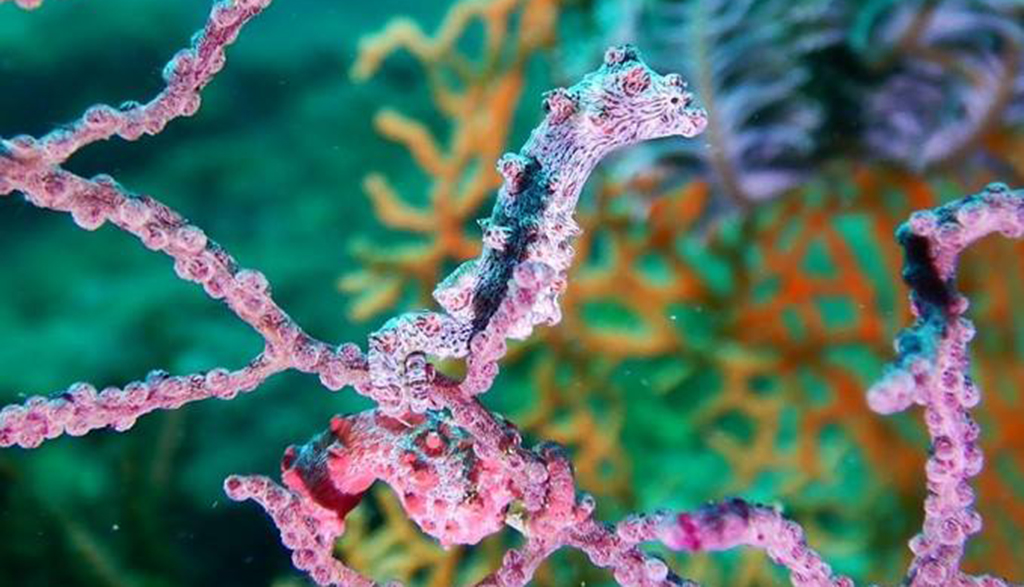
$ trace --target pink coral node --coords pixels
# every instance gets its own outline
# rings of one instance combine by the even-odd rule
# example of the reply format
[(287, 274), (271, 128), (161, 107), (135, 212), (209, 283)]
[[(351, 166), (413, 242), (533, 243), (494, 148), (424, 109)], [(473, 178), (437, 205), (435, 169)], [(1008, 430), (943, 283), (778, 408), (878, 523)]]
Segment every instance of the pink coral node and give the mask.
[[(853, 581), (834, 572), (809, 544), (802, 528), (776, 508), (733, 498), (689, 511), (631, 515), (615, 526), (596, 520), (596, 499), (579, 491), (568, 454), (552, 442), (528, 447), (514, 425), (479, 402), (497, 377), (510, 340), (527, 338), (537, 326), (557, 324), (579, 226), (572, 218), (583, 186), (599, 161), (613, 151), (655, 138), (697, 136), (709, 122), (678, 74), (661, 75), (649, 68), (633, 46), (610, 47), (601, 66), (572, 86), (545, 95), (545, 115), (521, 150), (496, 162), (504, 181), (482, 230), (482, 252), (440, 283), (433, 293), (440, 309), (405, 313), (389, 320), (368, 337), (366, 354), (353, 342), (335, 346), (311, 337), (278, 304), (265, 274), (243, 267), (205, 232), (154, 198), (131, 193), (108, 176), (82, 177), (62, 167), (67, 159), (92, 142), (160, 133), (173, 120), (196, 113), (202, 90), (225, 65), (225, 51), (246, 24), (270, 4), (269, 0), (217, 1), (204, 27), (164, 69), (165, 88), (148, 102), (88, 108), (79, 119), (41, 138), (21, 136), (0, 140), (0, 195), (21, 192), (29, 204), (66, 213), (86, 231), (109, 225), (135, 236), (143, 246), (169, 257), (179, 277), (196, 283), (260, 336), (264, 348), (244, 365), (181, 375), (155, 370), (140, 380), (99, 390), (88, 382), (0, 409), (0, 447), (33, 448), (63, 435), (77, 436), (102, 427), (124, 432), (147, 413), (209, 398), (229, 399), (254, 389), (274, 374), (291, 370), (315, 375), (329, 391), (349, 386), (377, 403), (373, 409), (332, 418), (329, 428), (303, 445), (288, 448), (281, 463), (282, 485), (262, 475), (228, 477), (223, 488), (232, 501), (252, 500), (267, 512), (296, 566), (320, 586), (371, 587), (378, 584), (334, 557), (334, 543), (346, 530), (346, 517), (375, 482), (393, 490), (410, 520), (444, 546), (475, 543), (509, 526), (525, 538), (479, 586), (519, 587), (528, 584), (543, 561), (559, 548), (575, 548), (626, 587), (693, 586), (640, 547), (648, 541), (690, 553), (749, 547), (760, 549), (788, 571), (793, 586), (848, 587)], [(1002, 579), (966, 574), (960, 564), (969, 538), (983, 529), (970, 482), (984, 467), (980, 427), (971, 414), (983, 397), (970, 375), (969, 344), (976, 331), (965, 315), (969, 303), (955, 288), (957, 261), (964, 248), (986, 235), (1024, 236), (1024, 193), (994, 183), (980, 193), (913, 216), (899, 231), (915, 322), (897, 337), (895, 361), (867, 394), (868, 406), (884, 415), (920, 405), (932, 446), (925, 470), (925, 517), (921, 532), (909, 541), (913, 558), (903, 582), (908, 586), (1007, 585)], [(434, 366), (438, 360), (463, 360), (466, 375), (455, 379)], [(38, 6), (38, 0), (15, 0), (22, 9)]]

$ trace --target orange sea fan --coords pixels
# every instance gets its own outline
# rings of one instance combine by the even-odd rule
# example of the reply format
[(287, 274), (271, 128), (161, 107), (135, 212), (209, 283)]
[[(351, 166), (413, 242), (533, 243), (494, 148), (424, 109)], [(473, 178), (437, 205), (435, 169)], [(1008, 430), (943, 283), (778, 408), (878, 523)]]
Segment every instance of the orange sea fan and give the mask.
[[(449, 135), (442, 140), (433, 135), (425, 123), (386, 108), (378, 112), (373, 122), (382, 136), (404, 146), (427, 179), (426, 206), (417, 206), (398, 192), (384, 175), (371, 172), (362, 183), (382, 224), (390, 229), (418, 235), (418, 241), (384, 252), (356, 242), (354, 251), (364, 268), (341, 278), (340, 288), (357, 296), (348, 313), (356, 320), (366, 319), (396, 305), (405, 291), (413, 289), (418, 303), (426, 303), (445, 266), (477, 255), (480, 237), (471, 222), (501, 181), (493, 165), (506, 149), (524, 84), (525, 69), (530, 57), (553, 41), (560, 0), (467, 0), (454, 5), (432, 37), (425, 35), (415, 23), (405, 18), (394, 19), (382, 32), (363, 39), (351, 74), (354, 80), (364, 80), (375, 74), (388, 56), (402, 49), (412, 54), (423, 68), (437, 109), (449, 125)], [(460, 52), (460, 44), (477, 21), (484, 27), (484, 40), (480, 56), (470, 57)]]

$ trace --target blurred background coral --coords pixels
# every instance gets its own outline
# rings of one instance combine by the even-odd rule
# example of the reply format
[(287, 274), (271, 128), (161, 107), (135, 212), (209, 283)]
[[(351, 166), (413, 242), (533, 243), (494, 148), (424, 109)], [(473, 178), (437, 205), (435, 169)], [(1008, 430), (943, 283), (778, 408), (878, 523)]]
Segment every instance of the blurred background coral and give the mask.
[[(1024, 186), (1024, 4), (1016, 0), (466, 0), (456, 2), (279, 0), (244, 31), (198, 114), (138, 143), (111, 142), (90, 147), (67, 166), (80, 174), (111, 173), (130, 189), (160, 197), (272, 280), (280, 303), (318, 338), (360, 341), (390, 315), (428, 304), (434, 284), (479, 247), (479, 226), (499, 181), (492, 164), (504, 151), (517, 149), (540, 116), (540, 92), (593, 68), (609, 43), (634, 42), (660, 71), (680, 71), (709, 113), (709, 128), (700, 141), (668, 140), (621, 154), (600, 169), (581, 203), (577, 266), (563, 305), (564, 322), (515, 347), (487, 404), (520, 424), (531, 440), (552, 439), (569, 447), (582, 488), (595, 493), (604, 517), (660, 507), (689, 508), (730, 494), (783, 505), (837, 569), (862, 581), (895, 582), (910, 555), (905, 543), (920, 525), (926, 436), (913, 414), (882, 419), (868, 411), (862, 394), (890, 356), (892, 335), (908, 322), (893, 230), (912, 210), (978, 191), (989, 180)], [(0, 586), (301, 586), (270, 524), (252, 509), (225, 502), (220, 483), (231, 472), (275, 473), (284, 447), (320, 431), (331, 415), (369, 406), (351, 391), (329, 396), (302, 375), (288, 374), (235, 402), (206, 402), (145, 418), (130, 432), (60, 439), (32, 452), (0, 451)], [(89, 235), (68, 220), (9, 198), (0, 203), (0, 404), (63, 388), (76, 380), (121, 384), (157, 367), (182, 373), (242, 362), (262, 347), (258, 338), (128, 236), (110, 228)], [(0, 136), (43, 133), (95, 103), (147, 98), (161, 88), (160, 68), (206, 19), (207, 1), (51, 0), (34, 12), (0, 4)], [(979, 330), (976, 375), (986, 393), (979, 414), (988, 464), (977, 484), (986, 527), (970, 548), (967, 568), (1024, 580), (1024, 293), (1024, 245), (994, 240), (971, 250), (961, 278)], [(441, 550), (405, 519), (392, 496), (380, 489), (354, 511), (337, 553), (366, 574), (422, 587), (462, 586), (493, 568), (511, 532), (470, 548)], [(784, 582), (762, 553), (670, 557), (681, 574), (714, 585), (767, 586)], [(552, 557), (538, 575), (537, 586), (610, 585), (611, 577), (568, 554)]]

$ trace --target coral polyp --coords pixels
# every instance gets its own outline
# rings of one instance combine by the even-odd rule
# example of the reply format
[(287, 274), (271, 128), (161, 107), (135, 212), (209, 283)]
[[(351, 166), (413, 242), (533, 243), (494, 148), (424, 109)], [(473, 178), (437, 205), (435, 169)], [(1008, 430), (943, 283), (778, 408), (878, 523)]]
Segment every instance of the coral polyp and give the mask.
[[(708, 147), (697, 140), (714, 122), (682, 75), (654, 71), (632, 44), (608, 46), (598, 67), (574, 83), (536, 96), (544, 115), (517, 152), (491, 153), (509, 134), (482, 143), (491, 171), (471, 173), (473, 149), (459, 147), (445, 162), (419, 125), (392, 113), (377, 122), (409, 146), (424, 168), (440, 176), (432, 210), (411, 211), (398, 201), (383, 176), (370, 176), (364, 187), (394, 226), (438, 237), (432, 245), (407, 258), (424, 261), (424, 266), (381, 265), (431, 292), (430, 307), (397, 313), (368, 335), (365, 344), (324, 342), (290, 318), (266, 274), (243, 266), (207, 231), (150, 195), (134, 192), (108, 175), (85, 176), (71, 169), (75, 154), (91, 143), (156, 135), (202, 108), (201, 93), (226, 64), (226, 49), (271, 0), (216, 2), (203, 29), (164, 68), (164, 87), (150, 102), (88, 108), (80, 118), (39, 137), (20, 135), (0, 140), (0, 197), (20, 193), (28, 206), (67, 214), (82, 230), (118, 229), (170, 259), (176, 276), (199, 287), (258, 335), (263, 350), (239, 368), (218, 367), (177, 375), (159, 369), (124, 385), (101, 388), (82, 382), (47, 396), (34, 396), (0, 409), (0, 447), (34, 449), (55, 439), (105, 429), (125, 433), (145, 415), (212, 398), (232, 400), (284, 372), (314, 376), (323, 390), (348, 392), (372, 407), (324, 418), (328, 429), (285, 451), (278, 481), (262, 474), (231, 474), (222, 486), (234, 502), (253, 501), (267, 513), (297, 569), (321, 586), (365, 587), (401, 584), (348, 552), (370, 542), (360, 513), (377, 503), (391, 526), (447, 549), (503, 538), (499, 560), (477, 562), (470, 583), (483, 587), (522, 587), (542, 576), (542, 565), (560, 551), (573, 551), (624, 587), (696, 586), (666, 553), (705, 554), (742, 548), (765, 553), (794, 586), (851, 587), (855, 581), (816, 545), (818, 530), (792, 513), (786, 492), (775, 499), (720, 496), (700, 507), (611, 513), (604, 496), (645, 492), (645, 510), (656, 485), (615, 475), (629, 460), (615, 438), (624, 425), (616, 410), (644, 410), (640, 401), (608, 390), (622, 386), (664, 396), (710, 373), (721, 375), (722, 394), (694, 409), (694, 424), (723, 430), (699, 435), (735, 476), (739, 494), (768, 466), (791, 475), (790, 488), (824, 476), (831, 446), (817, 441), (838, 421), (861, 440), (871, 466), (923, 501), (921, 529), (909, 541), (910, 558), (902, 585), (1008, 587), (1009, 581), (965, 565), (969, 545), (985, 525), (975, 480), (986, 468), (982, 445), (988, 422), (976, 416), (984, 396), (972, 372), (970, 346), (977, 333), (957, 282), (961, 255), (986, 236), (1024, 237), (1024, 191), (993, 182), (978, 193), (937, 205), (920, 185), (895, 172), (921, 209), (897, 227), (880, 220), (871, 230), (895, 233), (913, 322), (895, 337), (895, 357), (866, 388), (826, 356), (825, 344), (873, 344), (885, 329), (882, 318), (863, 311), (876, 292), (857, 266), (871, 251), (853, 249), (829, 220), (854, 207), (837, 199), (820, 206), (759, 208), (747, 191), (735, 241), (760, 244), (758, 261), (770, 278), (748, 271), (734, 294), (724, 284), (752, 264), (753, 248), (731, 247), (727, 228), (702, 226), (716, 181), (702, 180), (666, 189), (658, 172), (595, 186), (595, 207), (581, 209), (580, 199), (592, 177), (611, 154), (652, 141), (687, 143), (688, 153)], [(513, 105), (527, 55), (549, 39), (525, 31), (498, 89), (483, 82), (460, 98), (439, 87), (439, 102), (450, 107)], [(514, 7), (553, 31), (554, 2), (500, 0), (464, 4), (447, 31), (476, 16), (493, 25), (486, 38), (498, 41)], [(365, 45), (354, 74), (367, 76), (398, 41), (429, 62), (454, 47), (426, 39), (407, 22)], [(827, 378), (837, 396), (791, 416), (792, 395), (768, 393), (773, 381)], [(698, 318), (673, 327), (677, 312), (703, 312), (706, 302), (730, 313), (717, 326), (745, 336), (745, 344), (721, 344), (700, 331)], [(920, 410), (927, 439), (886, 443), (880, 417), (862, 418), (863, 407), (881, 417)], [(843, 295), (863, 303), (845, 329), (828, 328), (826, 314), (807, 307), (820, 295)], [(500, 383), (526, 362), (538, 402), (507, 417), (499, 407), (516, 388)], [(626, 327), (610, 328), (585, 318), (589, 308), (609, 299), (623, 301)], [(792, 260), (809, 256), (818, 238), (840, 271), (826, 278)], [(680, 443), (668, 454), (640, 455), (668, 477), (693, 448)], [(653, 382), (629, 369), (629, 360), (666, 358), (693, 363), (668, 365)], [(806, 432), (789, 455), (774, 452), (786, 418)], [(471, 234), (464, 224), (496, 180), (492, 211)], [(857, 205), (877, 206), (878, 191), (857, 167), (848, 173), (865, 191)], [(436, 557), (435, 584), (461, 581), (450, 558)], [(381, 304), (360, 304), (355, 312), (365, 319), (396, 300), (392, 290)], [(884, 545), (858, 544), (865, 557), (895, 557)], [(997, 452), (1015, 441), (1004, 427), (992, 432)], [(408, 561), (403, 581), (423, 570), (421, 561)], [(898, 271), (896, 256), (875, 261), (885, 270)], [(481, 141), (478, 128), (458, 134), (468, 141)], [(985, 329), (992, 311), (983, 307), (977, 329)], [(455, 260), (461, 262), (445, 278), (435, 274)], [(644, 421), (672, 418), (648, 409)], [(698, 487), (702, 480), (684, 473), (682, 483)], [(805, 171), (785, 175), (786, 190)], [(844, 513), (851, 520), (862, 506), (852, 503)], [(441, 204), (463, 198), (454, 213)], [(606, 226), (603, 242), (588, 232)], [(17, 0), (20, 8), (35, 8), (40, 2)], [(586, 356), (601, 348), (605, 361)], [(750, 441), (738, 444), (725, 429)]]

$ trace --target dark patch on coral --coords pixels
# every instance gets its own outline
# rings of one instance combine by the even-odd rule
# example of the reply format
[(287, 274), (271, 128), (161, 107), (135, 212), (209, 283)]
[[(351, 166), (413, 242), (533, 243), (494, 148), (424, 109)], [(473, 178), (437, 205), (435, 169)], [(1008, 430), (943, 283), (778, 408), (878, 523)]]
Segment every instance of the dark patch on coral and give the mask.
[[(510, 232), (503, 251), (487, 249), (479, 266), (480, 277), (474, 297), (473, 332), (479, 332), (485, 329), (504, 297), (515, 268), (524, 258), (528, 247), (537, 237), (538, 218), (550, 197), (549, 176), (535, 158), (529, 157), (529, 162), (523, 171), (522, 188), (513, 195), (500, 195), (490, 219), (490, 225), (508, 227)], [(510, 206), (501, 200), (505, 197), (511, 197), (513, 201)]]
[(940, 309), (948, 308), (952, 298), (950, 289), (938, 274), (931, 260), (929, 243), (926, 238), (918, 235), (908, 235), (900, 239), (904, 249), (905, 263), (902, 276), (904, 281), (921, 300)]

